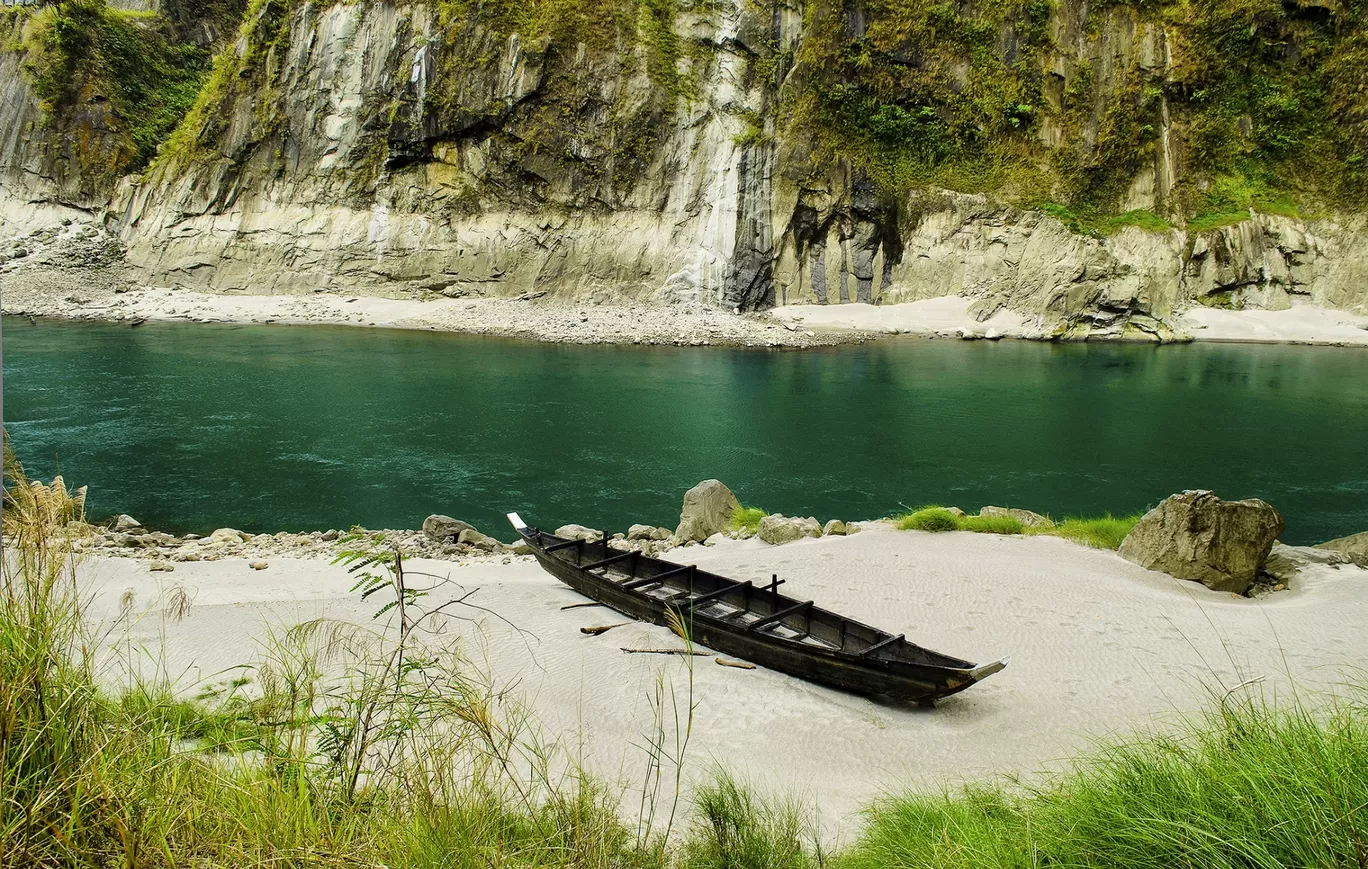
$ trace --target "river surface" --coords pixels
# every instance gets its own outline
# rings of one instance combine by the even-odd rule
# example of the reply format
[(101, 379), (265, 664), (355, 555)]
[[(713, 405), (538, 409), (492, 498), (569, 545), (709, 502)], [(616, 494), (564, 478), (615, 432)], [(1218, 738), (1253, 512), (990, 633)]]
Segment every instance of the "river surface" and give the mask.
[(1263, 497), (1284, 512), (1287, 543), (1310, 543), (1368, 529), (1368, 350), (1254, 345), (1121, 346), (907, 339), (807, 352), (554, 345), (444, 334), (338, 327), (59, 323), (6, 318), (4, 332), (4, 419), (30, 475), (89, 485), (89, 513), (98, 517), (126, 511), (153, 528), (204, 533), (222, 525), (257, 531), (418, 526), (428, 513), (448, 513), (508, 540), (503, 514), (513, 509), (542, 528), (572, 522), (623, 531), (633, 521), (675, 525), (683, 491), (703, 478), (721, 478), (745, 503), (792, 515), (863, 520), (924, 504), (1021, 506), (1058, 516), (1141, 510), (1184, 488), (1211, 488), (1225, 498)]

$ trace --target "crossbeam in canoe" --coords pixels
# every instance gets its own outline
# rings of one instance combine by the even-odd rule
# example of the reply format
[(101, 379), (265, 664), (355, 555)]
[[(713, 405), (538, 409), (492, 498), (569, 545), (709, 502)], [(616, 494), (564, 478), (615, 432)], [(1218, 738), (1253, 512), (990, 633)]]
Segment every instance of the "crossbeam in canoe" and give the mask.
[[(751, 580), (739, 583), (735, 583), (702, 595), (692, 596), (690, 592), (682, 592), (665, 601), (667, 605), (672, 605), (677, 601), (688, 604), (691, 609), (696, 608), (699, 604), (706, 603), (724, 596), (730, 592), (740, 590), (747, 590), (753, 587)], [(689, 600), (680, 600), (684, 596)]]
[(581, 569), (586, 571), (601, 568), (629, 558), (634, 559), (640, 554), (634, 550), (630, 550), (619, 553), (589, 564), (581, 566)]
[(548, 545), (543, 548), (544, 552), (549, 553), (572, 547), (582, 547), (585, 542), (581, 539), (576, 539), (568, 540)]
[(870, 646), (859, 653), (861, 657), (868, 656), (882, 649), (892, 645), (905, 639), (905, 634), (900, 634), (895, 636), (891, 636)]
[(808, 610), (815, 604), (810, 600), (780, 610), (765, 618), (752, 623), (746, 626), (747, 631), (758, 630), (780, 621), (784, 618), (799, 611)]
[(621, 588), (632, 589), (651, 584), (659, 583), (668, 578), (685, 573), (693, 573), (696, 569), (696, 565), (689, 565), (680, 567), (650, 576), (637, 578), (621, 583)]

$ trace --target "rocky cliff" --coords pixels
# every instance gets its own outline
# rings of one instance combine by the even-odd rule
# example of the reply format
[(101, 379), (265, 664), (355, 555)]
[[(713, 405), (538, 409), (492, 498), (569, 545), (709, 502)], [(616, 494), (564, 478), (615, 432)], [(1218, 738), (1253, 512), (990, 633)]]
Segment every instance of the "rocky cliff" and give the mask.
[(253, 0), (234, 39), (203, 33), (199, 44), (225, 43), (188, 113), (145, 170), (118, 183), (110, 169), (138, 170), (136, 158), (87, 159), (119, 146), (70, 148), (73, 127), (99, 142), (101, 95), (78, 83), (44, 113), (33, 87), (42, 22), (11, 15), (9, 50), (0, 55), (3, 195), (13, 201), (103, 206), (145, 281), (237, 292), (371, 291), (389, 294), (498, 296), (540, 291), (562, 296), (696, 301), (742, 309), (799, 302), (896, 301), (963, 293), (984, 318), (1005, 305), (1061, 335), (1167, 336), (1172, 312), (1188, 304), (1276, 308), (1303, 300), (1368, 313), (1368, 231), (1360, 215), (1368, 154), (1368, 34), (1361, 0), (1103, 2), (872, 0), (612, 0), (600, 5), (570, 0), (304, 3), (299, 0)]

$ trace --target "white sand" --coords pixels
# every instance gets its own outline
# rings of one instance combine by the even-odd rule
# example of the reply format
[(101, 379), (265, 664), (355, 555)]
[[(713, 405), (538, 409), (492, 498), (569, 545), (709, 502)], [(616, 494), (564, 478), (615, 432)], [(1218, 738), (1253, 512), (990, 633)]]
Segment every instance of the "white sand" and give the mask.
[[(877, 306), (865, 304), (784, 306), (771, 312), (777, 320), (813, 329), (845, 329), (868, 333), (908, 334), (925, 336), (958, 337), (964, 332), (980, 336), (993, 332), (1004, 338), (1044, 338), (1040, 325), (1004, 308), (987, 321), (977, 322), (968, 312), (972, 300), (961, 297), (939, 297), (916, 302)], [(1178, 315), (1179, 332), (1199, 341), (1368, 346), (1368, 318), (1304, 303), (1283, 311), (1232, 311), (1195, 306)]]
[(1240, 311), (1194, 307), (1183, 314), (1187, 329), (1196, 340), (1211, 341), (1295, 343), (1368, 346), (1368, 318), (1306, 304), (1299, 304), (1283, 311), (1246, 310)]
[[(786, 577), (789, 591), (951, 654), (981, 661), (1011, 655), (1009, 668), (931, 711), (883, 704), (763, 670), (744, 671), (696, 658), (697, 725), (689, 763), (692, 778), (707, 777), (714, 760), (761, 786), (813, 801), (828, 833), (851, 829), (857, 807), (881, 793), (913, 787), (934, 789), (999, 773), (1032, 773), (1059, 765), (1098, 738), (1170, 723), (1204, 705), (1210, 693), (1255, 677), (1266, 681), (1241, 691), (1327, 690), (1342, 685), (1368, 666), (1368, 570), (1320, 567), (1292, 589), (1257, 600), (1238, 599), (1135, 567), (1109, 552), (1091, 550), (1054, 538), (1015, 538), (965, 533), (929, 534), (872, 528), (858, 535), (771, 547), (754, 540), (675, 550), (671, 560), (698, 563), (739, 578)], [(492, 618), (461, 627), (472, 647), (487, 653), (491, 673), (527, 698), (548, 730), (583, 746), (590, 768), (626, 785), (635, 781), (652, 715), (646, 694), (662, 669), (682, 689), (685, 669), (681, 659), (621, 653), (619, 646), (670, 646), (678, 643), (664, 628), (635, 623), (592, 638), (577, 628), (623, 620), (600, 606), (561, 611), (581, 598), (525, 558), (512, 563), (456, 567), (439, 561), (410, 564), (482, 589), (474, 598), (536, 636), (528, 640)], [(286, 625), (323, 615), (368, 622), (375, 605), (355, 601), (343, 570), (319, 561), (273, 559), (268, 570), (254, 572), (241, 560), (176, 564), (175, 573), (151, 573), (142, 560), (107, 559), (88, 562), (84, 582), (98, 591), (96, 613), (110, 616), (125, 588), (134, 590), (136, 608), (154, 609), (159, 590), (181, 583), (194, 593), (194, 606), (181, 624), (148, 615), (131, 633), (131, 647), (147, 646), (146, 662), (165, 656), (169, 673), (212, 682), (254, 657), (266, 623)]]
[(1000, 337), (1019, 338), (1040, 338), (1040, 329), (1031, 325), (1020, 315), (1003, 308), (986, 321), (978, 322), (967, 312), (973, 300), (965, 297), (947, 296), (912, 302), (878, 306), (864, 303), (853, 303), (829, 305), (789, 305), (773, 309), (772, 316), (784, 322), (816, 329), (843, 329), (869, 333), (907, 334), (923, 336), (959, 337), (962, 331), (982, 336), (989, 331), (997, 332)]

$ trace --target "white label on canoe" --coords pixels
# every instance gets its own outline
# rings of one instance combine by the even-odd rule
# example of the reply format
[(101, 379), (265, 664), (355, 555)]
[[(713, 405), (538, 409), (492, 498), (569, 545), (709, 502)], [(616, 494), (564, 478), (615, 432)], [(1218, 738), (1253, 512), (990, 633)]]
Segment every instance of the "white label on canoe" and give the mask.
[(507, 513), (507, 518), (516, 530), (521, 530), (527, 527), (526, 525), (516, 512)]

